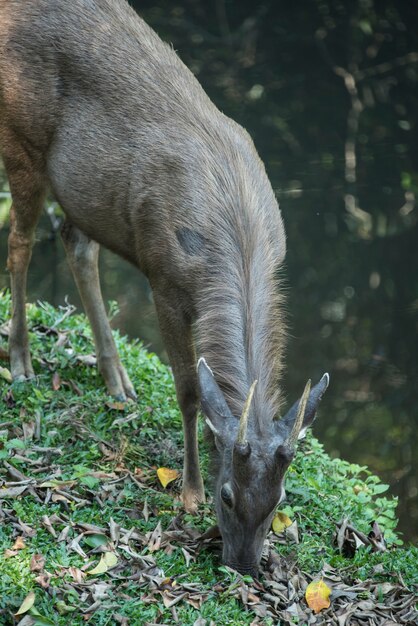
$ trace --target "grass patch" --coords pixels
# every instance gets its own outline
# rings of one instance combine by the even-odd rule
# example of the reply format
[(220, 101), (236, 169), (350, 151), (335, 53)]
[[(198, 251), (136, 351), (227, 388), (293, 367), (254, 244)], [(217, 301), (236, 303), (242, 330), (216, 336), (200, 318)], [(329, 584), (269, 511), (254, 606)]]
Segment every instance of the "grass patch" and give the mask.
[[(36, 380), (27, 384), (11, 384), (7, 379), (7, 359), (1, 361), (0, 386), (0, 624), (7, 626), (19, 622), (14, 615), (27, 595), (34, 590), (36, 598), (30, 612), (33, 624), (80, 625), (88, 623), (96, 625), (166, 623), (194, 624), (199, 617), (220, 626), (229, 624), (276, 623), (269, 615), (256, 617), (233, 592), (243, 580), (221, 566), (217, 550), (195, 549), (194, 536), (185, 543), (180, 540), (187, 525), (203, 532), (216, 521), (209, 501), (195, 518), (183, 514), (178, 499), (181, 483), (177, 480), (164, 490), (157, 480), (156, 467), (163, 466), (182, 470), (182, 427), (170, 370), (137, 342), (129, 342), (115, 333), (116, 344), (138, 394), (138, 403), (117, 404), (106, 395), (102, 381), (94, 366), (94, 349), (90, 329), (84, 317), (43, 304), (27, 306)], [(400, 575), (408, 588), (417, 581), (418, 549), (404, 546), (396, 530), (396, 499), (384, 495), (388, 487), (363, 467), (327, 457), (320, 443), (310, 436), (301, 446), (286, 479), (287, 503), (281, 510), (298, 523), (300, 541), (298, 545), (285, 540), (275, 546), (280, 555), (311, 576), (329, 566), (351, 578), (392, 581)], [(332, 543), (336, 522), (347, 516), (358, 530), (366, 534), (375, 519), (384, 532), (389, 549), (383, 553), (372, 553), (370, 547), (359, 548), (352, 559), (344, 558)], [(8, 292), (0, 293), (0, 355), (6, 350), (10, 300)], [(97, 575), (86, 574), (109, 552), (117, 555), (117, 566)], [(204, 475), (207, 471), (207, 452), (202, 445), (201, 455)], [(170, 605), (170, 599), (176, 598), (176, 587), (185, 593), (181, 600)], [(14, 549), (16, 538), (22, 536), (24, 545)], [(169, 534), (158, 538), (158, 526)], [(144, 567), (148, 568), (148, 578), (144, 579)], [(43, 567), (35, 567), (41, 557)]]

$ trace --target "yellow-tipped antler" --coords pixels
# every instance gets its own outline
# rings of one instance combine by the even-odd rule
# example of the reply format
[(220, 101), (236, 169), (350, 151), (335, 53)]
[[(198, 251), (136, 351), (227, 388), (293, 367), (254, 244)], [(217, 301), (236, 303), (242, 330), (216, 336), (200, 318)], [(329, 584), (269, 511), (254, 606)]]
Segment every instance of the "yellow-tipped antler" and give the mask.
[(239, 425), (238, 435), (236, 443), (240, 445), (245, 445), (247, 440), (246, 440), (248, 421), (249, 412), (254, 392), (256, 386), (258, 381), (256, 379), (252, 385), (250, 389), (246, 400), (244, 406)]
[(303, 394), (299, 403), (297, 415), (291, 432), (287, 441), (288, 446), (293, 449), (295, 446), (303, 423), (306, 407), (310, 392), (311, 386), (311, 380), (309, 379), (306, 384)]

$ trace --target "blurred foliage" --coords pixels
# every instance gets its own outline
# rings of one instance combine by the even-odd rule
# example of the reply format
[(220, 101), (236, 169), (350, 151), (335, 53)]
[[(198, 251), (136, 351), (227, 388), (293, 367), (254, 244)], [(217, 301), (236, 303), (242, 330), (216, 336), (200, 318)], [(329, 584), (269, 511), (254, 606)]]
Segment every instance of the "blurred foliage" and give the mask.
[[(300, 393), (306, 378), (330, 370), (332, 384), (315, 430), (330, 452), (370, 466), (388, 481), (401, 500), (401, 528), (412, 538), (418, 527), (418, 462), (412, 451), (417, 448), (418, 360), (418, 212), (415, 201), (418, 188), (418, 145), (416, 140), (418, 107), (418, 5), (408, 0), (317, 0), (302, 3), (244, 0), (140, 0), (131, 3), (164, 40), (170, 41), (221, 110), (245, 126), (253, 137), (279, 199), (285, 220), (288, 240), (287, 268), (291, 337), (289, 344), (286, 386), (290, 400)], [(144, 284), (146, 317), (137, 322), (138, 307), (125, 283), (130, 274), (109, 255), (104, 260), (105, 295), (115, 298), (122, 292), (120, 324), (133, 335), (144, 336), (158, 348), (154, 320), (149, 317), (150, 295)], [(35, 296), (48, 297), (48, 293), (39, 293), (39, 280)], [(43, 255), (40, 265), (50, 265)]]

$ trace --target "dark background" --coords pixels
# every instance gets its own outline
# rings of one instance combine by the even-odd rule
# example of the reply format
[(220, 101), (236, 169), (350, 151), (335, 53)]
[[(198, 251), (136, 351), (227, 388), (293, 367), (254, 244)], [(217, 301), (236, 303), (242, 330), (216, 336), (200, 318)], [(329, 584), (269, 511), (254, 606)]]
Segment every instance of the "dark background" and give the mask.
[[(312, 0), (308, 2), (230, 0), (146, 0), (131, 3), (162, 38), (170, 42), (220, 109), (248, 129), (266, 166), (284, 216), (288, 240), (287, 273), (290, 329), (285, 386), (290, 402), (298, 396), (308, 376), (317, 379), (325, 370), (331, 373), (331, 385), (313, 430), (330, 453), (369, 467), (392, 485), (390, 493), (400, 496), (401, 529), (410, 540), (418, 538), (418, 462), (417, 457), (418, 349), (418, 145), (417, 128), (418, 102), (418, 5), (410, 0)], [(118, 300), (121, 311), (114, 323), (126, 333), (141, 337), (164, 357), (148, 287), (134, 270), (107, 252), (102, 255), (102, 272), (105, 297)], [(51, 235), (50, 220), (43, 220), (30, 274), (30, 298), (62, 303), (66, 293), (78, 303), (60, 246)], [(7, 219), (0, 235), (0, 266), (5, 267)], [(8, 284), (6, 272), (0, 274), (0, 286)], [(7, 200), (0, 207), (4, 218)]]

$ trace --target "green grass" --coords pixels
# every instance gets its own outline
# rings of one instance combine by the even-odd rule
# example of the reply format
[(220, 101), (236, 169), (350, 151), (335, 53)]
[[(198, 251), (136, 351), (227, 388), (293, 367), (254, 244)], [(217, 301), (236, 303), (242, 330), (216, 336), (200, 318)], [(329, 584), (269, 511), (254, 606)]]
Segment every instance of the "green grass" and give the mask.
[[(150, 596), (149, 583), (141, 579), (138, 561), (117, 546), (118, 567), (95, 578), (107, 591), (102, 598), (97, 587), (98, 606), (85, 614), (80, 612), (94, 603), (92, 597), (75, 585), (69, 568), (93, 569), (106, 547), (92, 545), (80, 524), (88, 523), (106, 529), (106, 544), (109, 540), (109, 524), (111, 520), (127, 531), (134, 529), (143, 536), (153, 531), (159, 521), (164, 531), (175, 517), (203, 531), (215, 522), (210, 502), (194, 518), (182, 514), (179, 502), (180, 480), (165, 490), (159, 485), (155, 470), (160, 465), (182, 470), (182, 430), (170, 370), (155, 356), (115, 333), (117, 346), (137, 391), (139, 401), (121, 406), (112, 403), (95, 368), (81, 363), (76, 357), (93, 354), (91, 332), (84, 316), (66, 313), (43, 304), (27, 306), (33, 359), (37, 379), (27, 384), (12, 384), (0, 376), (0, 481), (19, 482), (8, 473), (7, 464), (37, 482), (33, 491), (0, 500), (0, 624), (6, 626), (19, 622), (13, 615), (31, 590), (37, 595), (31, 612), (37, 624), (106, 626), (119, 623), (116, 616), (126, 616), (134, 626), (151, 622), (174, 623), (172, 608), (165, 608), (160, 591)], [(418, 549), (404, 546), (396, 531), (396, 499), (384, 495), (388, 488), (363, 467), (327, 457), (318, 441), (310, 437), (301, 446), (287, 477), (288, 503), (282, 510), (298, 523), (301, 543), (277, 546), (281, 556), (296, 559), (298, 568), (313, 575), (326, 564), (355, 577), (391, 580), (394, 572), (401, 574), (407, 586), (416, 582)], [(137, 554), (155, 560), (154, 577), (159, 568), (169, 580), (197, 584), (203, 601), (194, 606), (182, 600), (174, 606), (180, 624), (193, 624), (199, 616), (216, 622), (217, 626), (252, 623), (255, 615), (228, 593), (229, 586), (237, 577), (222, 568), (217, 553), (202, 549), (186, 568), (181, 542), (172, 541), (170, 548), (150, 552), (146, 540), (127, 543)], [(332, 543), (336, 522), (346, 516), (357, 529), (367, 534), (374, 519), (384, 531), (390, 549), (382, 555), (361, 547), (352, 560), (342, 557)], [(39, 573), (31, 570), (31, 560), (36, 553), (45, 557), (44, 571), (52, 577), (46, 590), (35, 580)], [(26, 547), (5, 558), (22, 530), (17, 520), (33, 529), (33, 536), (25, 536)], [(6, 292), (0, 293), (0, 326), (10, 318), (10, 295)], [(86, 557), (70, 547), (71, 540), (82, 534), (79, 543)], [(202, 464), (206, 475), (207, 452), (202, 445)], [(0, 348), (6, 349), (6, 337), (0, 335)], [(64, 528), (68, 528), (68, 537), (58, 540)], [(48, 519), (54, 528), (55, 538), (48, 529)], [(145, 500), (149, 514), (143, 514)], [(0, 363), (6, 369), (7, 360)]]

